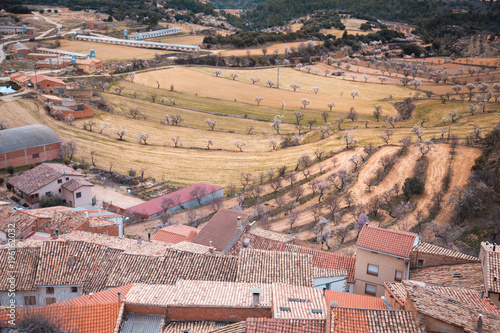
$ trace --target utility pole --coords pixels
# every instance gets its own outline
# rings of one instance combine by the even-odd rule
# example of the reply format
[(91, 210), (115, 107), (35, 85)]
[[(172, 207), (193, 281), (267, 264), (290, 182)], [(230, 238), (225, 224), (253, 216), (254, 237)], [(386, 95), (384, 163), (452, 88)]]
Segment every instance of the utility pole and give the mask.
[(279, 90), (279, 74), (280, 68), (278, 65), (277, 70), (277, 87)]

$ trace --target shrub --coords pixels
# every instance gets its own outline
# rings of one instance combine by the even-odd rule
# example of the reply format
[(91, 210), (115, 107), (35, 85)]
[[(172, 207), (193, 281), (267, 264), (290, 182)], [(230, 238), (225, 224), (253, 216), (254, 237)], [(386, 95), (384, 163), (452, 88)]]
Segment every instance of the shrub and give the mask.
[(132, 169), (128, 170), (128, 175), (131, 177), (135, 177), (136, 175), (136, 171)]
[(56, 206), (62, 205), (63, 204), (63, 200), (60, 196), (56, 195), (53, 195), (49, 196), (45, 195), (41, 197), (40, 202), (39, 204), (40, 208)]
[(420, 194), (424, 192), (425, 186), (424, 182), (419, 178), (415, 177), (411, 177), (413, 178), (406, 178), (402, 189), (403, 189), (403, 193), (409, 198), (414, 194)]
[(0, 185), (3, 185), (4, 181), (4, 178), (0, 177)]
[(14, 174), (15, 168), (11, 165), (9, 165), (6, 169), (9, 174), (12, 175)]
[(11, 190), (13, 188), (11, 184), (9, 183), (7, 183), (6, 186), (8, 190)]
[(71, 162), (71, 161), (69, 157), (65, 157), (64, 159), (64, 163), (67, 167)]

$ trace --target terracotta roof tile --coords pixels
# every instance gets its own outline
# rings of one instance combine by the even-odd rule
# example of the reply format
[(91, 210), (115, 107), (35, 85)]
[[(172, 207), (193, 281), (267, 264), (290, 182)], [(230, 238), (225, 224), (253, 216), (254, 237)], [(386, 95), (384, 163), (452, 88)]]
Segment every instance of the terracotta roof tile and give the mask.
[(65, 87), (66, 84), (61, 80), (60, 79), (44, 75), (38, 74), (40, 75), (35, 75), (31, 77), (31, 81), (36, 84), (45, 80), (51, 81), (61, 85), (61, 87)]
[(477, 321), (479, 314), (482, 314), (483, 324), (483, 332), (488, 333), (495, 333), (500, 332), (500, 315), (488, 313), (484, 313), (484, 308), (476, 306), (453, 297), (443, 294), (438, 291), (408, 282), (404, 282), (408, 294), (406, 302), (410, 299), (413, 307), (421, 314), (431, 317), (435, 319), (464, 329), (465, 332), (476, 332)]
[(83, 179), (72, 179), (63, 183), (61, 187), (65, 188), (66, 189), (71, 192), (73, 192), (83, 186), (93, 186), (93, 184)]
[(227, 325), (220, 328), (215, 329), (209, 332), (212, 333), (245, 333), (245, 328), (246, 326), (244, 321), (240, 322), (239, 322)]
[(212, 332), (215, 328), (216, 321), (190, 321), (186, 322), (172, 322), (167, 325), (162, 333), (183, 333), (187, 331), (191, 333), (205, 333)]
[(251, 227), (248, 232), (248, 233), (265, 238), (270, 239), (268, 240), (273, 240), (286, 243), (290, 241), (291, 240), (289, 236), (282, 233), (275, 232), (257, 227)]
[(391, 282), (385, 282), (384, 285), (386, 289), (389, 293), (395, 300), (398, 303), (403, 307), (406, 300), (407, 294), (406, 288), (404, 287), (403, 283)]
[(482, 264), (483, 264), (486, 275), (484, 279), (486, 284), (486, 289), (491, 292), (500, 293), (500, 246), (489, 243), (481, 242), (481, 252), (483, 253), (484, 257)]
[(164, 307), (176, 305), (188, 306), (239, 307), (254, 307), (253, 300), (252, 289), (259, 289), (261, 290), (259, 307), (271, 308), (273, 296), (270, 284), (248, 283), (235, 283), (235, 282), (179, 280), (175, 285), (157, 285), (135, 284), (128, 294), (125, 300), (127, 304), (146, 305), (151, 306)]
[(325, 299), (328, 307), (330, 306), (332, 301), (337, 301), (339, 307), (361, 308), (366, 309), (387, 309), (383, 299), (369, 296), (352, 294), (348, 293), (329, 290), (325, 290)]
[[(3, 267), (0, 271), (0, 291), (6, 291), (10, 289), (10, 284), (8, 280), (11, 276), (10, 271), (15, 271), (14, 276), (15, 276), (16, 290), (36, 290), (36, 285), (35, 281), (37, 269), (40, 258), (40, 247), (26, 248), (18, 248), (20, 247), (14, 249), (8, 248), (0, 250), (0, 267)], [(8, 257), (12, 255), (12, 250), (14, 253), (14, 257), (15, 263)]]
[(410, 232), (390, 230), (364, 225), (360, 233), (356, 245), (358, 247), (374, 251), (376, 251), (404, 258), (409, 258), (417, 239), (418, 235)]
[(172, 244), (171, 247), (178, 250), (189, 252), (201, 254), (208, 254), (209, 252), (209, 247), (207, 246), (202, 245), (189, 242), (185, 241), (176, 244)]
[(31, 193), (55, 180), (56, 179), (64, 175), (79, 176), (83, 176), (71, 168), (61, 164), (44, 163), (32, 169), (25, 172), (21, 175), (16, 177), (8, 182), (14, 186), (25, 193)]
[[(234, 243), (241, 234), (247, 223), (248, 214), (228, 209), (222, 209), (217, 212), (192, 240), (193, 243), (201, 244), (209, 247), (211, 241), (213, 246), (218, 252), (228, 251), (232, 247)], [(241, 217), (241, 227), (238, 228), (237, 223), (237, 217)]]
[(448, 257), (460, 259), (472, 262), (479, 262), (479, 258), (462, 253), (461, 252), (452, 250), (428, 243), (422, 242), (416, 246), (414, 250), (419, 252), (429, 254), (433, 254)]
[(200, 229), (184, 225), (173, 225), (163, 228), (158, 230), (158, 231), (153, 238), (153, 240), (167, 243), (172, 244), (176, 244), (184, 241), (191, 242), (195, 236), (199, 233)]
[(252, 249), (242, 249), (240, 252), (240, 258), (238, 266), (237, 282), (244, 282), (273, 283), (286, 283), (291, 285), (314, 286), (312, 267), (312, 256), (298, 253), (291, 253), (276, 251), (268, 251)]
[(15, 238), (18, 238), (27, 234), (31, 230), (36, 229), (37, 221), (43, 222), (45, 219), (34, 216), (26, 211), (18, 210), (12, 213), (5, 219), (0, 221), (0, 230), (7, 234), (11, 232), (10, 230), (14, 224), (15, 234)]
[(364, 309), (337, 307), (331, 307), (331, 333), (419, 333), (421, 332), (410, 311), (404, 311), (372, 309)]
[(247, 318), (245, 324), (246, 328), (245, 332), (250, 333), (321, 333), (325, 332), (325, 320), (297, 319), (266, 318)]
[(330, 277), (334, 277), (347, 276), (349, 273), (345, 270), (341, 270), (325, 268), (313, 267), (313, 277), (314, 279), (319, 278)]
[(354, 282), (354, 274), (355, 258), (351, 256), (342, 255), (330, 252), (307, 248), (270, 239), (259, 236), (246, 232), (241, 236), (228, 253), (231, 255), (239, 255), (240, 251), (246, 247), (256, 249), (272, 251), (280, 251), (298, 253), (308, 254), (312, 256), (312, 267), (341, 271), (347, 271), (348, 275), (348, 282)]
[(470, 289), (476, 290), (480, 290), (483, 283), (483, 275), (480, 263), (467, 263), (469, 264), (445, 265), (414, 269), (410, 270), (410, 280), (414, 280), (436, 285), (437, 286), (454, 287)]
[(289, 285), (278, 283), (273, 283), (272, 287), (273, 293), (272, 303), (273, 309), (273, 318), (294, 319), (307, 319), (326, 320), (328, 309), (324, 298), (320, 289), (294, 285)]

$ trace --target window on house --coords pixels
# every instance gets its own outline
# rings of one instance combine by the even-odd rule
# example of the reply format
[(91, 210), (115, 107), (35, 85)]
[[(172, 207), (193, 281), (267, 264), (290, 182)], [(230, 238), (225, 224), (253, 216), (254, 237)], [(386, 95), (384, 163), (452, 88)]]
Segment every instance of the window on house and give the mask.
[(59, 184), (62, 183), (62, 179), (58, 179), (57, 183)]
[(39, 157), (39, 153), (34, 153), (36, 154), (32, 154), (32, 158), (38, 158)]
[(24, 299), (24, 305), (29, 306), (35, 306), (36, 304), (36, 297), (34, 296), (25, 296)]
[(45, 301), (45, 305), (50, 305), (56, 303), (56, 299), (53, 297), (48, 297), (50, 298), (46, 298)]
[(76, 198), (81, 198), (82, 196), (81, 192), (77, 192), (76, 194)]
[(395, 281), (402, 281), (402, 271), (400, 271), (396, 270), (395, 273)]
[(418, 267), (422, 267), (424, 264), (424, 260), (423, 259), (419, 259), (417, 263), (417, 264)]
[(46, 294), (54, 294), (54, 287), (46, 287)]
[(70, 180), (69, 179), (69, 177), (66, 177), (66, 181)]
[(76, 287), (71, 287), (71, 292), (73, 293), (77, 293), (78, 292), (78, 288)]
[(368, 294), (372, 295), (376, 295), (376, 293), (377, 287), (375, 285), (367, 284), (365, 286), (365, 293)]
[(50, 192), (46, 192), (45, 195), (49, 197), (51, 197), (52, 193), (53, 192), (48, 191)]
[(367, 270), (367, 274), (378, 276), (379, 267), (377, 265), (369, 264), (368, 263)]
[(59, 189), (58, 192), (61, 193), (61, 189)]

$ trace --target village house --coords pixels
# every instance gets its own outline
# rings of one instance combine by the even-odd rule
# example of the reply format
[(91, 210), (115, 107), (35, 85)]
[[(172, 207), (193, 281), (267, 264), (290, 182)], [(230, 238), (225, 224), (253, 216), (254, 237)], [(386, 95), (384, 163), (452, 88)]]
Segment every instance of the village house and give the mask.
[(36, 33), (36, 29), (34, 27), (24, 26), (0, 26), (0, 33), (5, 34), (25, 34), (32, 35)]
[(93, 185), (83, 179), (83, 175), (68, 167), (61, 164), (44, 163), (8, 181), (12, 186), (12, 190), (15, 197), (17, 197), (21, 205), (25, 204), (33, 208), (38, 208), (40, 200), (44, 196), (60, 196), (64, 203), (72, 207), (76, 207), (91, 204), (92, 198), (91, 189)]
[(44, 75), (36, 75), (30, 78), (33, 84), (35, 89), (40, 92), (47, 94), (64, 94), (64, 92), (66, 85), (62, 80), (48, 76)]
[(217, 252), (227, 254), (237, 240), (241, 235), (249, 222), (249, 214), (228, 209), (220, 209), (209, 221), (204, 227), (192, 240), (191, 242), (207, 246), (213, 246)]
[(15, 83), (22, 87), (27, 87), (30, 85), (31, 85), (30, 79), (31, 79), (29, 76), (24, 73), (17, 73), (10, 76), (10, 80)]
[(500, 249), (498, 245), (487, 242), (482, 242), (479, 256), (481, 263), (483, 273), (484, 281), (484, 287), (487, 294), (494, 304), (498, 307), (500, 307)]
[(414, 247), (418, 244), (419, 239), (417, 234), (401, 231), (396, 231), (364, 225), (360, 233), (356, 245), (356, 262), (354, 288), (354, 293), (359, 294), (366, 294), (379, 297), (384, 295), (384, 282), (400, 282), (409, 278), (410, 260), (410, 256)]
[(191, 242), (194, 237), (199, 233), (200, 229), (192, 227), (186, 225), (182, 225), (174, 224), (176, 225), (171, 225), (158, 230), (158, 232), (154, 235), (153, 240), (167, 243), (172, 244), (177, 244), (181, 242)]
[(76, 60), (75, 65), (76, 68), (81, 71), (87, 74), (92, 74), (99, 71), (101, 69), (102, 65), (102, 61), (98, 59), (94, 58), (87, 58), (89, 59)]
[(26, 58), (26, 56), (30, 53), (30, 49), (24, 44), (20, 42), (17, 42), (14, 46), (15, 51), (20, 58)]
[(62, 159), (62, 152), (61, 147), (62, 141), (56, 133), (46, 126), (37, 124), (39, 125), (32, 125), (8, 129), (0, 131), (0, 170), (9, 166), (17, 167), (58, 159)]
[(85, 118), (94, 116), (94, 109), (86, 105), (85, 103), (76, 101), (71, 98), (60, 97), (52, 95), (39, 94), (38, 98), (42, 103), (46, 104), (50, 109), (50, 114), (54, 117), (62, 120), (71, 115), (74, 119)]

